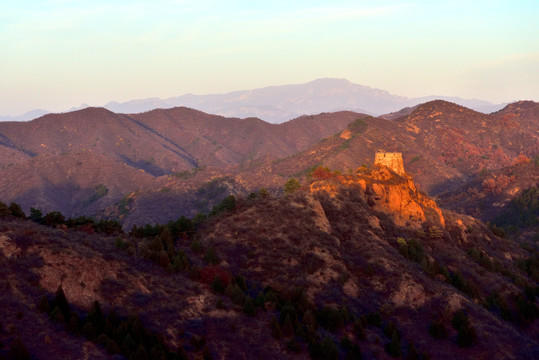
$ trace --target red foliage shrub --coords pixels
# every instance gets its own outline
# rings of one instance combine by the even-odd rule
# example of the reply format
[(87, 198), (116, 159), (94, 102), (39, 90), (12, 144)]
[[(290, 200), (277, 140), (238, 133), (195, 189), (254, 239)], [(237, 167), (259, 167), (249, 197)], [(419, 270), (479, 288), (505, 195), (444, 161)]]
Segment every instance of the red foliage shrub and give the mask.
[(521, 165), (526, 164), (530, 162), (532, 160), (525, 155), (521, 154), (513, 161), (513, 165)]
[(498, 194), (502, 192), (511, 182), (515, 178), (512, 176), (510, 177), (504, 174), (500, 174), (486, 179), (482, 182), (482, 186), (485, 192), (489, 193)]
[(312, 178), (316, 180), (326, 180), (332, 178), (333, 176), (332, 172), (326, 167), (318, 166), (311, 174)]
[(220, 267), (216, 265), (210, 265), (200, 270), (200, 282), (210, 285), (212, 283), (216, 276), (219, 278), (225, 287), (229, 285), (231, 281), (231, 274), (227, 271)]
[(494, 178), (488, 178), (483, 181), (482, 184), (483, 189), (487, 192), (495, 193), (496, 187), (496, 182)]
[(80, 225), (78, 228), (78, 230), (84, 232), (88, 234), (93, 234), (95, 231), (93, 225), (94, 224), (83, 224), (85, 225)]

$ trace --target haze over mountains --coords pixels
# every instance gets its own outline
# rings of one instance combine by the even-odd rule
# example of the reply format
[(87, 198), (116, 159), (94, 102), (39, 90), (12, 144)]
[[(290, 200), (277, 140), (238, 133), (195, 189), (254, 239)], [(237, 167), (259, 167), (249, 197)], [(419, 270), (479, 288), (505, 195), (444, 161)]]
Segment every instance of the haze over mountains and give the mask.
[[(436, 99), (441, 99), (453, 102), (480, 112), (489, 113), (500, 109), (506, 104), (493, 104), (488, 101), (436, 95), (412, 98), (390, 94), (386, 91), (352, 83), (345, 79), (324, 78), (315, 80), (304, 84), (273, 86), (250, 90), (236, 91), (224, 94), (195, 95), (190, 94), (164, 99), (156, 98), (140, 99), (124, 102), (110, 102), (102, 107), (114, 112), (131, 114), (148, 111), (159, 108), (169, 108), (183, 106), (192, 108), (209, 113), (230, 117), (256, 117), (271, 123), (281, 123), (299, 116), (344, 110), (376, 115), (381, 115)], [(0, 116), (0, 121), (23, 121), (32, 119), (44, 114), (45, 110), (35, 110), (19, 116)], [(84, 105), (73, 110), (88, 107)]]

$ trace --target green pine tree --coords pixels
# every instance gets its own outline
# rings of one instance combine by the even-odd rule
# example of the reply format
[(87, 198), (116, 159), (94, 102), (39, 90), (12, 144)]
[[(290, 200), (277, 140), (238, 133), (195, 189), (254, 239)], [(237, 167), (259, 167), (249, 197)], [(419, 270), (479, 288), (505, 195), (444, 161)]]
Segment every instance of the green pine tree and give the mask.
[(388, 352), (390, 356), (396, 358), (400, 358), (402, 355), (401, 347), (399, 337), (397, 333), (397, 331), (394, 331), (392, 336), (391, 343), (390, 343), (388, 348)]

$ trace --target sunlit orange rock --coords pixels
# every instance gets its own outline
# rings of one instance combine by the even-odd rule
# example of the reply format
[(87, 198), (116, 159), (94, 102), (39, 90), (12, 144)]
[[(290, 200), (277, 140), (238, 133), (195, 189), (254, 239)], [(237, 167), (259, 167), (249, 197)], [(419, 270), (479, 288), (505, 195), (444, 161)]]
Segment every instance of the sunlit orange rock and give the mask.
[(405, 174), (402, 164), (402, 154), (398, 161), (399, 156), (389, 157), (391, 168), (378, 162), (371, 171), (359, 170), (352, 175), (339, 176), (329, 179), (315, 181), (310, 184), (310, 192), (314, 193), (322, 191), (328, 193), (331, 197), (335, 197), (341, 187), (354, 187), (360, 190), (362, 196), (366, 203), (374, 209), (386, 213), (391, 216), (397, 225), (415, 228), (419, 228), (424, 222), (428, 221), (445, 228), (445, 220), (435, 201), (418, 191), (411, 177)]

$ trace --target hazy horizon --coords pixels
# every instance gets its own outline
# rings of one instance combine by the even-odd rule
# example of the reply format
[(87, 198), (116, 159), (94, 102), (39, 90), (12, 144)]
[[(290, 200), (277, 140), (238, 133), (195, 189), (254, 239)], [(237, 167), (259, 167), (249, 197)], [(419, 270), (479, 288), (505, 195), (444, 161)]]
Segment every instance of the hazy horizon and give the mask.
[(239, 1), (227, 5), (215, 0), (101, 1), (86, 2), (57, 0), (23, 1), (0, 4), (0, 43), (4, 53), (0, 60), (2, 79), (0, 86), (0, 115), (19, 115), (32, 110), (64, 111), (82, 104), (101, 106), (112, 101), (123, 102), (137, 99), (174, 97), (186, 94), (218, 94), (281, 85), (306, 83), (319, 78), (344, 78), (351, 82), (410, 98), (434, 95), (478, 99), (497, 103), (539, 99), (539, 27), (535, 24), (539, 14), (539, 5), (531, 1), (454, 1), (447, 3), (420, 1), (338, 1), (329, 6), (323, 1), (277, 2), (261, 4)]

